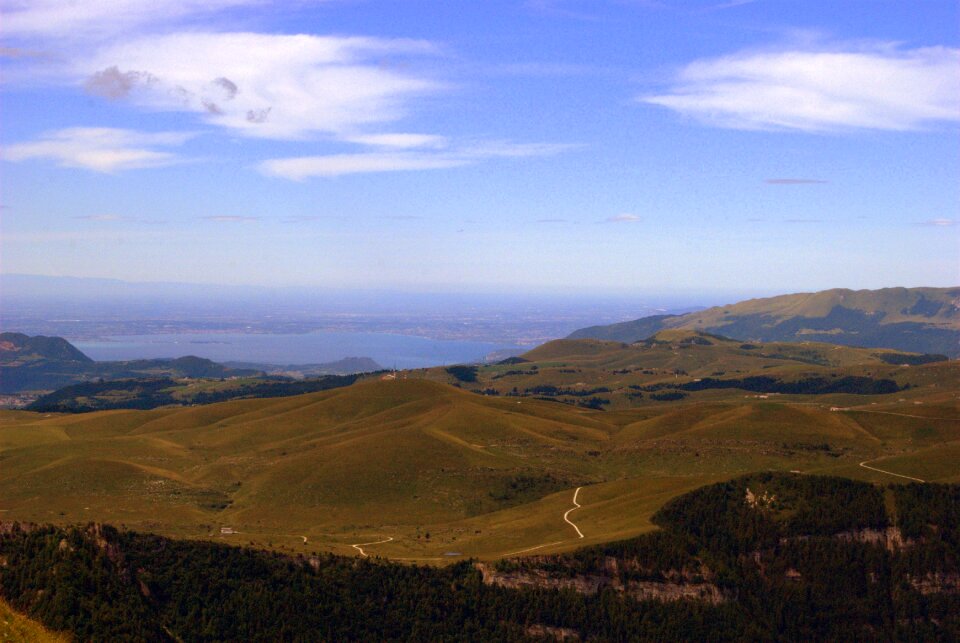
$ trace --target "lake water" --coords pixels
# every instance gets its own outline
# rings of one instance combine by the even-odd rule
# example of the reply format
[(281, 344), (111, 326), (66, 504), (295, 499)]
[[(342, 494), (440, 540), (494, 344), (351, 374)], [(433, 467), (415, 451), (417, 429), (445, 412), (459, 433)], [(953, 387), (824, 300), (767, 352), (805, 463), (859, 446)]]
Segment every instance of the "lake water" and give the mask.
[(218, 362), (237, 361), (279, 364), (311, 364), (335, 361), (347, 357), (370, 357), (385, 368), (418, 368), (437, 365), (480, 361), (486, 355), (494, 351), (511, 347), (507, 345), (473, 341), (438, 340), (420, 337), (379, 333), (317, 332), (306, 334), (166, 334), (117, 336), (95, 341), (79, 340), (70, 342), (94, 360), (105, 361), (179, 357), (190, 355), (207, 358)]

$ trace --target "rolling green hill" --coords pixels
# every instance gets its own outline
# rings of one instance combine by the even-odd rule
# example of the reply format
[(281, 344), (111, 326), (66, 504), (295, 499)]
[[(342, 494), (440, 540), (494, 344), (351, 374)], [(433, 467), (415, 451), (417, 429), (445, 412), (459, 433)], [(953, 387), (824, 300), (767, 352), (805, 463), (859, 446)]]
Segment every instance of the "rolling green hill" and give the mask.
[(960, 288), (888, 288), (879, 290), (853, 290), (839, 289), (751, 300), (681, 315), (660, 315), (617, 324), (580, 329), (569, 335), (571, 339), (593, 338), (631, 343), (645, 339), (663, 329), (701, 330), (745, 341), (811, 341), (863, 347), (878, 347), (923, 353), (938, 353), (960, 358)]
[[(650, 518), (666, 500), (701, 485), (758, 470), (820, 472), (890, 482), (898, 477), (960, 482), (960, 470), (950, 456), (960, 447), (960, 365), (955, 360), (903, 366), (903, 353), (816, 344), (748, 344), (693, 331), (668, 331), (638, 345), (577, 339), (549, 343), (505, 364), (457, 369), (437, 368), (370, 377), (351, 386), (293, 397), (238, 400), (202, 406), (103, 411), (80, 415), (0, 411), (0, 518), (60, 523), (104, 521), (167, 534), (302, 551), (322, 549), (343, 554), (378, 554), (401, 560), (453, 561), (463, 557), (496, 558), (522, 551), (553, 552), (633, 536), (655, 528)], [(815, 392), (758, 392), (758, 387), (809, 386), (818, 382)], [(566, 519), (577, 497), (575, 526)], [(601, 396), (610, 403), (588, 403)]]
[(542, 345), (517, 359), (495, 365), (430, 369), (420, 375), (490, 396), (531, 397), (610, 411), (661, 406), (682, 400), (703, 402), (732, 397), (762, 399), (790, 394), (792, 401), (839, 406), (848, 405), (847, 395), (910, 397), (939, 381), (945, 386), (960, 387), (960, 365), (944, 356), (921, 355), (883, 349), (867, 349), (812, 342), (747, 343), (700, 331), (666, 330), (635, 344), (598, 340), (558, 340)]

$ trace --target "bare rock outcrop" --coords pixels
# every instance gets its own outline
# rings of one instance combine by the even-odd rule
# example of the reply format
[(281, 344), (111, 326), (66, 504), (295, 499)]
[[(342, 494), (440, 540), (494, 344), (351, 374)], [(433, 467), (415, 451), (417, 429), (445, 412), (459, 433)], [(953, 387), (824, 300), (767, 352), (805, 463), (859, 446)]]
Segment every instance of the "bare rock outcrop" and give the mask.
[(586, 595), (596, 594), (607, 587), (639, 601), (654, 600), (668, 602), (683, 600), (696, 600), (716, 605), (724, 602), (726, 598), (720, 588), (709, 582), (696, 582), (688, 580), (690, 575), (674, 569), (664, 573), (665, 581), (632, 581), (622, 582), (616, 572), (618, 560), (608, 558), (605, 565), (605, 574), (578, 574), (571, 576), (553, 576), (542, 570), (500, 572), (483, 563), (477, 563), (476, 567), (481, 573), (485, 584), (517, 589), (525, 587), (556, 589), (570, 589)]

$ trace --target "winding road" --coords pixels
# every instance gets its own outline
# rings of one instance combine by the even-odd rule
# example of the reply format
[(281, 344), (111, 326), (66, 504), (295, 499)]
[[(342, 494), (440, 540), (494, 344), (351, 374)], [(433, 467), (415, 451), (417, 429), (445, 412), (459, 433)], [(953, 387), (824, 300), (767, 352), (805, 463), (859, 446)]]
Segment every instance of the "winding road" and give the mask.
[(364, 546), (366, 546), (385, 543), (394, 540), (393, 537), (388, 537), (382, 540), (362, 543), (355, 544), (349, 545), (358, 551), (362, 557), (368, 557), (368, 555), (363, 549)]
[(576, 524), (571, 521), (568, 517), (570, 513), (581, 507), (581, 505), (577, 502), (577, 498), (581, 487), (577, 487), (574, 493), (573, 498), (573, 503), (575, 506), (567, 510), (563, 515), (563, 519), (575, 529), (580, 539), (584, 538), (584, 535)]
[(921, 479), (892, 472), (873, 467), (867, 464), (870, 460), (859, 463), (859, 466), (868, 469), (882, 473), (923, 483), (925, 481)]

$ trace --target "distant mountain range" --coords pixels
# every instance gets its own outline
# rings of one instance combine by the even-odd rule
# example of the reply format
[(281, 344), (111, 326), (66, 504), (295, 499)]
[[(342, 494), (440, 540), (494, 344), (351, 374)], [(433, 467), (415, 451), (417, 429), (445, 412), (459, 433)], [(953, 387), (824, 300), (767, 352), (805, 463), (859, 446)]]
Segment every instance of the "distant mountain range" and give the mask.
[[(214, 378), (259, 376), (275, 369), (269, 365), (245, 364), (220, 364), (204, 358), (188, 356), (171, 359), (157, 359), (105, 362), (94, 361), (62, 337), (31, 336), (14, 332), (0, 333), (0, 394), (11, 394), (29, 391), (51, 391), (67, 386), (99, 379), (114, 380), (133, 378)], [(329, 364), (317, 364), (297, 368), (301, 376), (305, 374), (345, 374), (370, 370), (379, 370), (379, 365), (367, 358), (348, 358)]]
[(884, 348), (923, 353), (941, 353), (953, 358), (960, 357), (960, 287), (947, 288), (891, 288), (876, 290), (857, 290), (838, 289), (749, 300), (726, 306), (719, 306), (681, 315), (656, 315), (616, 324), (583, 328), (569, 335), (570, 339), (600, 339), (631, 343), (649, 338), (661, 330), (676, 329), (704, 331), (744, 341), (814, 341), (851, 346)]

